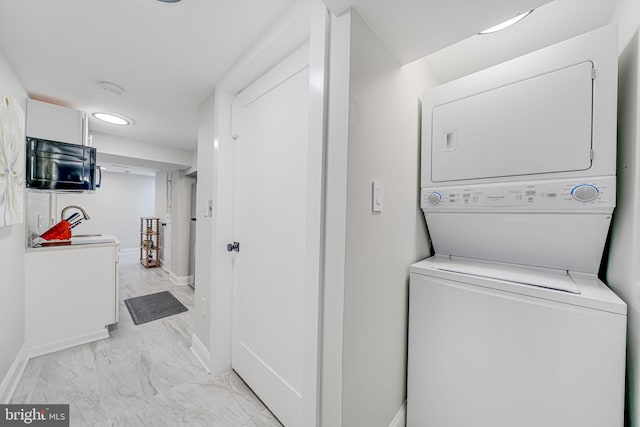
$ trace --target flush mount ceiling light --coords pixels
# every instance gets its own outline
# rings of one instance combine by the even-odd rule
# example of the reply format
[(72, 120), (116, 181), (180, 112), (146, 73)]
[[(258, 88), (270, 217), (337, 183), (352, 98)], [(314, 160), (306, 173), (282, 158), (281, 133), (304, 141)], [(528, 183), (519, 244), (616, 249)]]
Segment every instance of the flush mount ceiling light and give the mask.
[(483, 35), (493, 33), (504, 29), (511, 26), (520, 21), (526, 17), (534, 11), (532, 10), (525, 12), (518, 15), (517, 16), (497, 25), (485, 30), (477, 33)]
[(99, 84), (100, 88), (109, 93), (119, 96), (123, 95), (125, 91), (121, 86), (117, 85), (114, 83), (106, 81), (100, 81)]
[(112, 124), (119, 125), (123, 126), (132, 124), (131, 120), (121, 116), (110, 113), (97, 112), (99, 113), (91, 113), (94, 117), (102, 121)]
[(182, 0), (158, 0), (159, 2), (168, 3), (176, 3)]

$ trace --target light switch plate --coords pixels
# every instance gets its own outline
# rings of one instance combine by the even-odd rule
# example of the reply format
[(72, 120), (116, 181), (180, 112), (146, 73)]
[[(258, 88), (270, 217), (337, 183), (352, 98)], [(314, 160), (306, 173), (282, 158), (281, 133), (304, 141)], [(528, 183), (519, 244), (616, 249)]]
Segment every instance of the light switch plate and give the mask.
[(382, 181), (377, 180), (372, 181), (372, 212), (382, 212), (383, 208), (383, 198), (384, 194)]

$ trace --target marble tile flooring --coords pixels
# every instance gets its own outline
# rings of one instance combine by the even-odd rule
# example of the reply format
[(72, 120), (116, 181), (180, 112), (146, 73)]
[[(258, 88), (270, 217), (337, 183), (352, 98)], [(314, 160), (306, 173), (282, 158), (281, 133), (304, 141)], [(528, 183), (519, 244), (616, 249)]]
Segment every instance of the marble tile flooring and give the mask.
[[(194, 293), (190, 287), (173, 285), (165, 272), (160, 269), (143, 269), (135, 258), (122, 256), (120, 262), (120, 310), (119, 321), (110, 338), (31, 359), (12, 399), (12, 403), (70, 403), (70, 426), (230, 426), (281, 426), (278, 422), (236, 374), (232, 372), (216, 378), (206, 373), (189, 348), (191, 339)], [(169, 289), (190, 311), (135, 327), (123, 302), (126, 298), (157, 292)]]

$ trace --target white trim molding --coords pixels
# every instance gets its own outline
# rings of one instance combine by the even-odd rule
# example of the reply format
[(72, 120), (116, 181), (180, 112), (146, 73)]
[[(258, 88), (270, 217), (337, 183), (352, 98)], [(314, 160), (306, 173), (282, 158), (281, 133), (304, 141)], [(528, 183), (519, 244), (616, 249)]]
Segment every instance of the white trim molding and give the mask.
[(23, 344), (10, 367), (4, 378), (0, 384), (0, 404), (8, 404), (10, 401), (23, 374), (29, 359), (26, 344)]
[(302, 426), (320, 426), (320, 375), (322, 363), (321, 346), (322, 317), (321, 313), (324, 294), (323, 284), (325, 219), (325, 155), (327, 148), (328, 101), (329, 41), (329, 13), (324, 3), (318, 0), (314, 0), (311, 5), (310, 17), (309, 64), (309, 94), (306, 203), (307, 207), (306, 220), (306, 245), (303, 314), (303, 334), (305, 338), (303, 342), (302, 405)]
[(172, 283), (177, 286), (185, 286), (189, 285), (193, 283), (193, 277), (192, 275), (182, 276), (178, 276), (172, 271), (168, 268), (163, 265), (160, 265), (162, 269), (169, 274), (169, 278)]
[(400, 408), (391, 422), (389, 426), (390, 427), (405, 427), (406, 425), (406, 401), (405, 401)]
[(324, 231), (322, 309), (320, 316), (322, 320), (321, 329), (322, 342), (321, 349), (321, 378), (320, 417), (323, 426), (342, 426), (343, 400), (343, 356), (346, 241), (347, 207), (347, 180), (349, 125), (349, 89), (351, 46), (351, 10), (338, 17), (331, 15), (329, 42), (329, 81), (326, 165), (325, 170)]
[(194, 332), (191, 337), (191, 343), (190, 350), (193, 352), (197, 359), (208, 373), (210, 373), (209, 365), (210, 361), (210, 353), (208, 349), (207, 349)]

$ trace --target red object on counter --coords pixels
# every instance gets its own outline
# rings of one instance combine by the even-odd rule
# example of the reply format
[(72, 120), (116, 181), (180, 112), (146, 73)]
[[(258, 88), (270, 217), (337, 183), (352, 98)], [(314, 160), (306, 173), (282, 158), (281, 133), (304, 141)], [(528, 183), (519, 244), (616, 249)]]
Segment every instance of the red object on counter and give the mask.
[(72, 236), (70, 228), (71, 228), (71, 224), (67, 220), (62, 220), (52, 227), (40, 236), (42, 238), (46, 240), (66, 240), (71, 239)]

